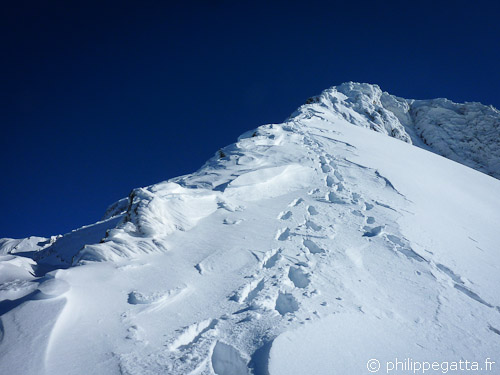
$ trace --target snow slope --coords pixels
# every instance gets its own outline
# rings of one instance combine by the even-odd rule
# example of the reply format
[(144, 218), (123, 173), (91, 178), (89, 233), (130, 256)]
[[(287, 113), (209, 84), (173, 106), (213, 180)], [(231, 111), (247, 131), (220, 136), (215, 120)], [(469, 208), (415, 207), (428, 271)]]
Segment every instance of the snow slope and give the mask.
[[(338, 89), (329, 89), (317, 100), (299, 109), (286, 123), (265, 125), (242, 135), (236, 143), (223, 149), (225, 158), (213, 157), (198, 172), (130, 192), (130, 196), (109, 208), (103, 220), (57, 238), (23, 241), (6, 240), (0, 254), (0, 374), (271, 374), (366, 374), (369, 359), (378, 359), (385, 374), (392, 360), (410, 358), (414, 361), (479, 361), (483, 367), (487, 358), (499, 363), (500, 331), (500, 231), (500, 180), (410, 144), (419, 130), (400, 120), (403, 114), (387, 104), (367, 127), (362, 107), (389, 101), (376, 86), (349, 83)], [(500, 374), (499, 364), (486, 373)], [(409, 374), (395, 369), (391, 374)], [(362, 94), (351, 94), (358, 87)], [(364, 104), (365, 95), (372, 100)]]

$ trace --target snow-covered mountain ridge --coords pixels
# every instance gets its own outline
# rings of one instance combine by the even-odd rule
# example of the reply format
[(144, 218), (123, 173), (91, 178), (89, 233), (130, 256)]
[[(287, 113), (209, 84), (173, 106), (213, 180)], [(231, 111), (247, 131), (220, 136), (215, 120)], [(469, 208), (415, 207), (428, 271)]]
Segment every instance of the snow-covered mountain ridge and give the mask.
[(400, 98), (383, 91), (376, 85), (349, 82), (326, 90), (319, 96), (309, 98), (306, 104), (298, 109), (290, 118), (309, 118), (316, 117), (333, 122), (340, 117), (353, 124), (374, 130), (434, 152), (455, 161), (496, 177), (500, 179), (500, 111), (493, 107), (474, 102), (458, 104), (447, 99), (417, 100)]
[[(410, 144), (418, 142), (398, 106), (408, 102), (383, 94), (377, 86), (349, 83), (327, 91), (301, 108), (282, 124), (263, 125), (242, 135), (235, 144), (226, 147), (194, 173), (132, 191), (129, 197), (112, 204), (101, 221), (49, 239), (1, 240), (0, 245), (0, 373), (29, 374), (216, 374), (220, 375), (367, 374), (367, 360), (376, 359), (384, 366), (396, 358), (411, 358), (415, 361), (485, 361), (487, 357), (499, 363), (500, 323), (499, 262), (500, 181)], [(500, 374), (500, 366), (487, 373)]]

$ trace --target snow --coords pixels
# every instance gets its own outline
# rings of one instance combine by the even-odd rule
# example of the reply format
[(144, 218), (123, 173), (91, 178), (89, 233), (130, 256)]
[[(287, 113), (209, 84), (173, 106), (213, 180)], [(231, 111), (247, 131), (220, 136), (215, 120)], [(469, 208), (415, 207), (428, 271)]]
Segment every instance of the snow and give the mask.
[[(385, 374), (396, 359), (420, 361), (485, 361), (487, 357), (499, 363), (500, 323), (500, 263), (499, 259), (500, 180), (430, 152), (420, 137), (424, 115), (444, 121), (451, 102), (439, 100), (419, 103), (391, 96), (374, 85), (349, 83), (330, 89), (301, 108), (283, 124), (267, 124), (242, 135), (235, 144), (223, 148), (225, 157), (214, 156), (197, 172), (132, 191), (129, 197), (110, 206), (102, 220), (59, 237), (0, 240), (0, 373), (45, 374), (257, 374), (364, 374), (370, 359), (378, 360)], [(464, 104), (470, 116), (485, 125), (496, 122), (494, 113), (477, 104)], [(457, 140), (470, 124), (444, 137), (426, 134), (424, 139), (439, 137), (449, 148), (468, 149)], [(477, 161), (479, 171), (492, 165)], [(492, 374), (500, 374), (500, 366), (493, 366)], [(492, 160), (499, 155), (490, 149)]]
[(215, 346), (213, 351), (212, 358), (212, 366), (216, 374), (221, 375), (244, 375), (248, 374), (246, 363), (244, 359), (242, 359), (238, 351), (231, 346), (221, 342), (218, 342)]
[(27, 238), (21, 239), (16, 239), (6, 238), (0, 239), (0, 254), (14, 254), (18, 252), (34, 252), (39, 251), (49, 246), (57, 240), (58, 236), (54, 236), (49, 239), (42, 237), (32, 236)]
[[(368, 361), (373, 359), (379, 361), (381, 368), (379, 373), (402, 374), (414, 373), (412, 370), (396, 370), (396, 360), (401, 362), (408, 358), (415, 362), (430, 362), (459, 361), (461, 357), (451, 348), (441, 346), (438, 337), (432, 343), (425, 337), (429, 332), (424, 329), (416, 330), (391, 317), (364, 316), (357, 314), (340, 314), (333, 315), (292, 331), (287, 331), (274, 340), (270, 353), (269, 373), (273, 375), (306, 374), (328, 375), (333, 374), (369, 374), (367, 367)], [(470, 358), (474, 358), (473, 348), (463, 348)], [(422, 370), (414, 372), (422, 373)]]
[(266, 168), (246, 173), (231, 181), (224, 191), (225, 196), (243, 201), (267, 199), (282, 195), (284, 192), (297, 190), (308, 186), (312, 181), (313, 169), (294, 164), (290, 164), (285, 166)]
[(368, 128), (415, 145), (496, 177), (500, 179), (500, 111), (491, 106), (486, 106), (476, 102), (456, 103), (446, 99), (419, 100), (399, 98), (381, 90), (379, 86), (349, 82), (326, 90), (319, 96), (310, 99), (311, 103), (302, 106), (292, 115), (291, 119), (316, 118), (332, 122), (343, 119), (354, 125)]

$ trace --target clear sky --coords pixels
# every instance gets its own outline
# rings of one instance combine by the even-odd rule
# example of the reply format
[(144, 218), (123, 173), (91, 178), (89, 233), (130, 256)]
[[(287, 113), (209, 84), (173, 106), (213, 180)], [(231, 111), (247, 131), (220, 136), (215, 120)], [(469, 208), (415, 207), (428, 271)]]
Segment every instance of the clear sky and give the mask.
[(444, 97), (457, 101), (478, 101), (500, 108), (500, 7), (496, 1), (269, 1), (265, 2), (213, 1), (177, 1), (174, 7), (170, 1), (71, 1), (15, 1), (3, 6), (0, 18), (1, 51), (0, 162), (0, 237), (59, 234), (100, 219), (108, 205), (127, 195), (132, 188), (148, 185), (196, 170), (221, 147), (233, 142), (240, 133), (263, 124), (282, 121), (309, 97), (330, 86), (349, 81), (376, 83), (384, 90), (402, 97), (421, 99)]

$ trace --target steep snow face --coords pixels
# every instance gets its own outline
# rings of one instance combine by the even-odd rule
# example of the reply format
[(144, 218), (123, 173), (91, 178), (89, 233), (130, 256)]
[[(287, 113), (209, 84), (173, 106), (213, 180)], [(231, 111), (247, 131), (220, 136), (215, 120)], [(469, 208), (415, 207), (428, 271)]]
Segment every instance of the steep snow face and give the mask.
[[(403, 141), (410, 140), (415, 103), (383, 94), (376, 86), (349, 84), (325, 92), (319, 100), (301, 108), (288, 122), (262, 126), (242, 135), (236, 143), (223, 149), (225, 156), (212, 158), (197, 172), (137, 190), (108, 209), (103, 220), (51, 239), (3, 240), (0, 250), (0, 374), (203, 374), (270, 374), (365, 374), (369, 359), (380, 361), (383, 373), (396, 358), (424, 362), (469, 360), (484, 363), (487, 357), (499, 364), (500, 320), (500, 263), (499, 259), (500, 181)], [(500, 366), (487, 373), (500, 373)]]
[(420, 100), (412, 101), (409, 113), (413, 120), (413, 127), (418, 135), (432, 150), (441, 155), (498, 178), (500, 178), (500, 113), (497, 109), (477, 103), (456, 104), (446, 99), (435, 99), (426, 101)]
[(418, 146), (500, 179), (500, 112), (491, 106), (485, 106), (479, 103), (468, 103), (458, 104), (446, 99), (418, 100), (400, 98), (384, 92), (376, 85), (349, 82), (326, 90), (321, 95), (308, 99), (307, 104), (298, 109), (290, 118), (311, 118), (315, 117), (332, 122), (342, 118), (354, 125), (368, 128)]

